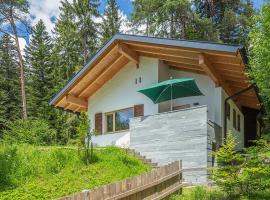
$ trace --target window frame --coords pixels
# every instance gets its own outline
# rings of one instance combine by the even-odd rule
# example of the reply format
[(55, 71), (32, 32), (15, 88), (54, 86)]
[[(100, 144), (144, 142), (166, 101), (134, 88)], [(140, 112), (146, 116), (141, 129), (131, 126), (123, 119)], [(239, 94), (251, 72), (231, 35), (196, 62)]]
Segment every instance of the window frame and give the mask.
[[(116, 112), (123, 111), (127, 110), (132, 109), (133, 113), (133, 117), (134, 115), (134, 107), (127, 107), (129, 108), (119, 109), (117, 110), (104, 113), (105, 115), (105, 133), (110, 133), (124, 132), (129, 130), (129, 127), (128, 129), (118, 130), (116, 132), (116, 119), (115, 121)], [(107, 127), (108, 123), (107, 118), (108, 115), (113, 115), (113, 131), (108, 132), (110, 131), (108, 131), (108, 125)]]

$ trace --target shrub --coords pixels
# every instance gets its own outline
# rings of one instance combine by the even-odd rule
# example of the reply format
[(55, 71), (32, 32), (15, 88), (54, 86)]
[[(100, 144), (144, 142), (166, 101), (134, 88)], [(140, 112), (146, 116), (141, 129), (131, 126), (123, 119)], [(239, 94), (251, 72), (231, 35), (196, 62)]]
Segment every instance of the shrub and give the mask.
[[(264, 195), (267, 195), (267, 189), (270, 188), (270, 165), (266, 163), (268, 154), (266, 154), (270, 152), (269, 144), (262, 140), (256, 142), (255, 146), (245, 149), (243, 154), (236, 151), (236, 143), (234, 137), (229, 133), (225, 144), (220, 148), (216, 154), (216, 157), (218, 165), (217, 167), (213, 169), (213, 173), (211, 177), (217, 185), (231, 197), (241, 196), (245, 196), (249, 198), (249, 199), (256, 196), (260, 193), (264, 192)], [(268, 192), (269, 195), (269, 189)]]
[(11, 122), (10, 121), (7, 125), (7, 129), (3, 131), (3, 137), (4, 141), (6, 141), (10, 143), (24, 143), (40, 145), (46, 145), (51, 144), (55, 142), (56, 132), (54, 129), (50, 128), (46, 121), (44, 120), (34, 120), (28, 119), (30, 120), (18, 120)]

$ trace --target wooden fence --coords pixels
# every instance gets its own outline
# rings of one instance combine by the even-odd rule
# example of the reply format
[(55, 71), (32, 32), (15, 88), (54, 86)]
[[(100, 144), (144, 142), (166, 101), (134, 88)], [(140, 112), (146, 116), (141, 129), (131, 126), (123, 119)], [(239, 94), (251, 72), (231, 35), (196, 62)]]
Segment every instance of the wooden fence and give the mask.
[(163, 199), (171, 194), (182, 190), (182, 161), (177, 161), (162, 167), (154, 169), (150, 172), (134, 177), (129, 178), (121, 181), (96, 188), (92, 190), (88, 190), (68, 196), (60, 198), (59, 200), (121, 200), (139, 200), (143, 199), (156, 200)]

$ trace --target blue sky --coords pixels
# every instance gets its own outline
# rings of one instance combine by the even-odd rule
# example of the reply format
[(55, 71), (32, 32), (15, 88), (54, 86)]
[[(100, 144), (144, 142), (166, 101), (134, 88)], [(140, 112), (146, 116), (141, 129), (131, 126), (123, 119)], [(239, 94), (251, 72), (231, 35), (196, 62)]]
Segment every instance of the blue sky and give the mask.
[[(51, 20), (58, 17), (59, 13), (60, 0), (29, 0), (30, 4), (30, 13), (32, 17), (32, 21), (33, 25), (40, 19), (42, 19), (50, 31), (53, 28), (55, 20)], [(118, 4), (124, 15), (125, 15), (129, 18), (132, 11), (132, 0), (117, 0)], [(104, 10), (107, 3), (107, 0), (101, 0), (100, 5), (100, 9), (101, 13)], [(254, 0), (254, 6), (259, 9), (261, 4), (265, 0)], [(73, 0), (68, 0), (71, 1)]]
[[(60, 0), (29, 0), (30, 5), (30, 9), (29, 11), (31, 15), (31, 24), (34, 25), (41, 19), (43, 20), (49, 32), (53, 29), (55, 20), (58, 17), (59, 13)], [(130, 18), (130, 15), (132, 11), (132, 0), (117, 0), (119, 6), (122, 12), (124, 17)], [(265, 0), (254, 0), (254, 7), (258, 9), (260, 9), (261, 5)], [(100, 10), (102, 13), (105, 7), (106, 7), (107, 1), (108, 0), (101, 0), (100, 5)], [(26, 36), (26, 40), (28, 41), (30, 36)], [(22, 41), (22, 43), (25, 43), (25, 41)], [(22, 44), (22, 46), (25, 45), (25, 44)], [(73, 0), (68, 0), (71, 1)]]

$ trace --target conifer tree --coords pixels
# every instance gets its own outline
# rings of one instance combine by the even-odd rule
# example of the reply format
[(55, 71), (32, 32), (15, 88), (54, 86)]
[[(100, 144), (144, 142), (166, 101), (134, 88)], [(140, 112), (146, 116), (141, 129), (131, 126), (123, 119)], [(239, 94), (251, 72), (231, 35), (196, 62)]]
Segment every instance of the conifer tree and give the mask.
[(53, 67), (51, 59), (51, 54), (52, 44), (51, 39), (42, 20), (41, 19), (33, 29), (32, 35), (29, 46), (27, 46), (25, 51), (26, 53), (25, 60), (27, 61), (27, 65), (29, 72), (28, 79), (27, 84), (28, 82), (28, 99), (29, 114), (31, 117), (38, 118), (48, 119), (49, 115), (50, 115), (51, 107), (49, 107), (48, 102), (52, 94), (53, 85), (52, 81), (53, 77)]
[(133, 2), (134, 10), (132, 17), (133, 25), (141, 26), (145, 27), (145, 32), (144, 34), (153, 36), (169, 38), (179, 38), (183, 39), (188, 38), (188, 30), (192, 21), (192, 16), (193, 18), (191, 7), (191, 2), (188, 0), (164, 0), (166, 1), (160, 0), (136, 0)]
[(194, 0), (194, 4), (197, 11), (201, 16), (203, 18), (209, 18), (212, 22), (215, 27), (215, 29), (219, 32), (220, 36), (220, 40), (226, 43), (236, 43), (247, 44), (248, 34), (250, 31), (253, 22), (252, 17), (256, 14), (253, 8), (253, 2), (250, 0), (234, 0), (220, 1)]
[(27, 119), (27, 111), (26, 98), (25, 85), (24, 64), (22, 55), (19, 42), (18, 24), (24, 25), (27, 30), (29, 27), (27, 22), (27, 18), (26, 14), (28, 14), (29, 4), (27, 0), (15, 0), (17, 1), (12, 0), (8, 0), (2, 1), (4, 0), (0, 1), (0, 32), (2, 32), (10, 35), (15, 41), (15, 45), (17, 52), (18, 63), (20, 71), (20, 75), (19, 76), (20, 80), (22, 105), (22, 117), (23, 119)]
[(20, 87), (19, 78), (19, 70), (17, 60), (17, 51), (13, 40), (8, 34), (4, 34), (0, 41), (0, 130), (7, 121), (16, 119), (21, 118), (21, 111), (20, 113), (21, 107)]
[(111, 37), (117, 33), (119, 33), (121, 24), (121, 18), (119, 15), (119, 8), (117, 4), (116, 0), (108, 0), (107, 2), (107, 6), (105, 10), (104, 14), (102, 18), (101, 31), (102, 39), (102, 43), (105, 44)]
[[(99, 4), (97, 0), (74, 0), (72, 3), (66, 0), (61, 2), (60, 13), (54, 30), (55, 38), (55, 43), (52, 54), (53, 68), (54, 66), (53, 74), (53, 78), (52, 82), (54, 86), (53, 93), (57, 93), (75, 74), (88, 60), (96, 51), (98, 44), (98, 24), (93, 20), (99, 16), (97, 8)], [(51, 125), (57, 130), (57, 139), (58, 143), (64, 143), (71, 138), (77, 137), (76, 127), (79, 123), (79, 119), (76, 114), (69, 113), (58, 109), (53, 109), (53, 113), (50, 120)]]

